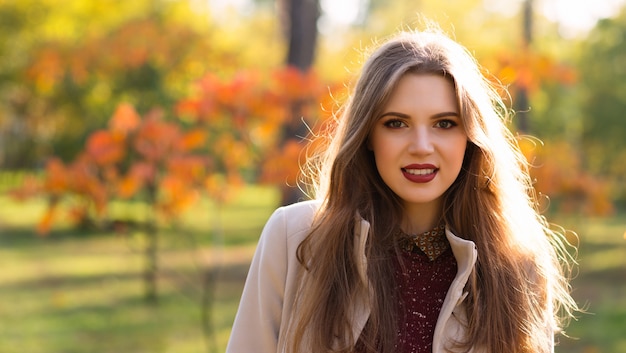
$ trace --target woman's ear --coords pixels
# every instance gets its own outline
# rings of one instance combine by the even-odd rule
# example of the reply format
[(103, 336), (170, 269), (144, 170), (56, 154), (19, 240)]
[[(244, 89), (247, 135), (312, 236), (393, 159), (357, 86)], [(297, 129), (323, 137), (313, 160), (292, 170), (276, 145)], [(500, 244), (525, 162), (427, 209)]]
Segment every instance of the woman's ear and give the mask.
[(366, 146), (369, 151), (373, 151), (373, 148), (370, 137), (369, 136), (366, 140)]

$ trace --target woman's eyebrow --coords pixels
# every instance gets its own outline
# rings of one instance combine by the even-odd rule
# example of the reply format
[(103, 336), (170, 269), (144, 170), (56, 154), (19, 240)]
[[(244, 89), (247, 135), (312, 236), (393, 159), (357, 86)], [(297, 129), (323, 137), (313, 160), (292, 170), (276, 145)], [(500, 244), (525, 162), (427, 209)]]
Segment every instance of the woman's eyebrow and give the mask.
[(406, 119), (410, 119), (410, 116), (407, 114), (396, 112), (390, 111), (392, 112), (386, 112), (382, 114), (377, 118), (380, 119), (386, 116), (393, 116)]
[(448, 112), (443, 112), (435, 114), (430, 118), (435, 119), (439, 118), (453, 116), (456, 117), (460, 117), (460, 115), (458, 112), (450, 111)]
[[(460, 117), (460, 115), (458, 112), (450, 111), (445, 111), (447, 112), (443, 112), (435, 114), (431, 117), (431, 119), (435, 119), (454, 116), (455, 117)], [(410, 119), (410, 115), (398, 112), (390, 111), (392, 112), (386, 112), (380, 115), (379, 119), (384, 117), (387, 116), (393, 116), (406, 119)]]

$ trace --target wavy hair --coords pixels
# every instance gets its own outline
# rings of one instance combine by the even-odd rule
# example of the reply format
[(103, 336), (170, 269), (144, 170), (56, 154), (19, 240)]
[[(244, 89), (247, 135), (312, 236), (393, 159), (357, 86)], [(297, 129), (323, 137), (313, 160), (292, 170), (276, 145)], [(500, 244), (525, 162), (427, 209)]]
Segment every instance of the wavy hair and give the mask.
[[(337, 115), (337, 127), (323, 156), (312, 162), (310, 170), (316, 171), (316, 198), (323, 200), (312, 231), (298, 248), (298, 257), (307, 272), (296, 300), (298, 306), (290, 346), (293, 353), (305, 346), (307, 352), (353, 352), (357, 343), (366, 352), (393, 352), (397, 333), (392, 256), (398, 252), (393, 232), (402, 219), (401, 201), (385, 184), (377, 172), (372, 153), (367, 147), (367, 141), (376, 121), (400, 78), (409, 73), (442, 75), (454, 83), (460, 114), (469, 139), (461, 173), (444, 196), (443, 218), (456, 235), (475, 242), (478, 250), (478, 260), (466, 287), (469, 294), (465, 302), (468, 316), (467, 338), (448, 345), (467, 350), (477, 346), (486, 352), (549, 352), (554, 337), (546, 332), (558, 332), (563, 323), (560, 318), (569, 318), (578, 307), (569, 294), (569, 272), (573, 263), (562, 232), (553, 231), (538, 210), (538, 201), (528, 173), (528, 165), (515, 138), (506, 126), (509, 113), (494, 85), (486, 79), (472, 55), (458, 43), (436, 30), (401, 32), (380, 45), (368, 58), (345, 106)], [(351, 332), (350, 312), (354, 294), (365, 287), (372, 287), (371, 314), (361, 337), (346, 336), (343, 332)], [(357, 214), (371, 224), (365, 255), (368, 260), (368, 284), (359, 280), (353, 240)]]

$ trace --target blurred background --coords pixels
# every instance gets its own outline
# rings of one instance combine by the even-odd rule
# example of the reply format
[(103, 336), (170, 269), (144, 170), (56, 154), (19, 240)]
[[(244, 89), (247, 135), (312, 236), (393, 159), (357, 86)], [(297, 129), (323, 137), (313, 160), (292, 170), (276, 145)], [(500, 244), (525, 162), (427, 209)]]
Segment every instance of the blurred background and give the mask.
[(87, 352), (224, 352), (249, 264), (263, 224), (277, 206), (305, 198), (297, 187), (299, 166), (310, 153), (307, 137), (332, 127), (332, 115), (339, 107), (370, 46), (401, 29), (424, 28), (427, 19), (434, 22), (474, 53), (489, 78), (504, 85), (503, 98), (514, 113), (510, 123), (530, 161), (547, 219), (564, 228), (579, 263), (572, 285), (575, 299), (588, 311), (570, 323), (566, 337), (560, 337), (557, 352), (626, 352), (626, 0), (215, 0), (19, 0), (0, 3), (0, 352), (56, 353)]

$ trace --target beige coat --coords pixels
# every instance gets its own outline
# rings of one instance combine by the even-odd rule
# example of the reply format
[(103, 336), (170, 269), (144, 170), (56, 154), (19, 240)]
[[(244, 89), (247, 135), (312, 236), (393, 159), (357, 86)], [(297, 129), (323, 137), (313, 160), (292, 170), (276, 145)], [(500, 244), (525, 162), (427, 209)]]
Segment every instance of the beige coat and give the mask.
[[(247, 277), (239, 308), (235, 319), (226, 353), (285, 353), (286, 338), (291, 326), (288, 322), (294, 309), (294, 300), (302, 269), (296, 257), (296, 249), (308, 233), (319, 202), (307, 201), (277, 209), (267, 222), (263, 231)], [(445, 348), (450, 342), (464, 337), (464, 324), (466, 313), (462, 304), (467, 294), (463, 290), (477, 259), (477, 251), (473, 242), (459, 238), (446, 229), (446, 233), (458, 265), (457, 274), (449, 289), (439, 315), (434, 334), (433, 353), (449, 352)], [(359, 273), (363, 281), (367, 282), (366, 270), (367, 264), (364, 251), (369, 231), (369, 222), (359, 219), (361, 225), (355, 235), (356, 256), (360, 257), (359, 266)], [(353, 320), (353, 337), (358, 337), (370, 314), (369, 293), (364, 291), (355, 305)]]

